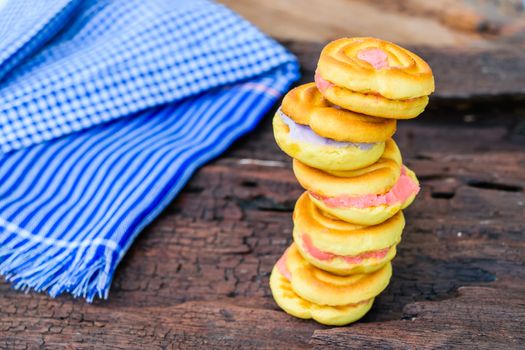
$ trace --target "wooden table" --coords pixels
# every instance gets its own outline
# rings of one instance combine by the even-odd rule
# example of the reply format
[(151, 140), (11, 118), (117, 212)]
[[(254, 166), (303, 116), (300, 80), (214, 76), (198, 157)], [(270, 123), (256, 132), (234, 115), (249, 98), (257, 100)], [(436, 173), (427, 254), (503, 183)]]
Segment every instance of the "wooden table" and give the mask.
[[(390, 286), (377, 299), (372, 310), (359, 323), (346, 327), (332, 328), (288, 316), (277, 307), (270, 295), (268, 279), (272, 266), (291, 241), (291, 215), (295, 201), (302, 192), (292, 173), (290, 159), (278, 150), (273, 139), (269, 114), (255, 131), (237, 143), (225, 154), (199, 171), (169, 208), (139, 237), (121, 264), (112, 286), (109, 300), (90, 305), (67, 296), (51, 299), (47, 295), (14, 291), (5, 283), (0, 283), (0, 348), (180, 348), (266, 348), (270, 349), (323, 348), (524, 348), (525, 340), (525, 109), (521, 96), (525, 96), (525, 59), (514, 52), (465, 52), (419, 49), (435, 69), (438, 89), (428, 110), (418, 119), (399, 123), (396, 139), (402, 151), (406, 164), (415, 170), (422, 184), (422, 191), (413, 205), (405, 212), (407, 224), (394, 264), (394, 273)], [(307, 81), (311, 79), (320, 45), (286, 43), (301, 57)]]

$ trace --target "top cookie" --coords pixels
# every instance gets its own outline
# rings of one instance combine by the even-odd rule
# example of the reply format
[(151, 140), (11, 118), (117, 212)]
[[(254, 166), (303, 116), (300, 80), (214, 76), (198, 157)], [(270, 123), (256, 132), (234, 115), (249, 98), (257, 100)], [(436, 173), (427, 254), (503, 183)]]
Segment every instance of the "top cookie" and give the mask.
[(431, 94), (434, 90), (434, 79), (431, 69), (425, 61), (415, 54), (399, 46), (387, 41), (368, 37), (361, 37), (357, 38), (344, 38), (336, 40), (330, 43), (322, 50), (318, 64), (317, 72), (324, 81), (359, 93), (371, 93), (378, 94), (388, 99), (397, 100), (402, 100), (418, 98)]

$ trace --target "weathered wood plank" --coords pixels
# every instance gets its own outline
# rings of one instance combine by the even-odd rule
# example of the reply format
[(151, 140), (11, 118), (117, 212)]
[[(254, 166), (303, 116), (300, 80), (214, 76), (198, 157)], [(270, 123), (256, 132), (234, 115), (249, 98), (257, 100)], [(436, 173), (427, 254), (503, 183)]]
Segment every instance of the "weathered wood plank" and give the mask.
[[(344, 329), (317, 330), (313, 333), (311, 344), (316, 348), (347, 349), (350, 343), (352, 348), (367, 349), (451, 349), (482, 348), (517, 349), (523, 346), (525, 339), (523, 328), (525, 321), (525, 309), (522, 291), (508, 290), (502, 291), (490, 288), (478, 287), (463, 287), (455, 298), (444, 300), (438, 303), (434, 302), (419, 302), (408, 305), (405, 309), (405, 316), (403, 320), (392, 322), (360, 323), (355, 325), (350, 333)], [(433, 328), (429, 328), (428, 323), (433, 323)]]
[[(136, 307), (132, 306), (98, 307), (60, 302), (55, 300), (40, 300), (38, 303), (31, 301), (27, 307), (16, 307), (0, 320), (0, 330), (3, 334), (0, 340), (0, 347), (13, 349), (42, 347), (52, 348), (90, 349), (94, 347), (108, 349), (165, 348), (226, 348), (245, 349), (258, 348), (273, 349), (278, 346), (290, 349), (300, 349), (317, 327), (312, 323), (304, 322), (301, 328), (297, 328), (298, 323), (285, 314), (269, 309), (257, 309), (237, 306), (227, 301), (217, 302), (190, 302), (160, 307)], [(280, 326), (269, 332), (266, 326), (268, 321)]]

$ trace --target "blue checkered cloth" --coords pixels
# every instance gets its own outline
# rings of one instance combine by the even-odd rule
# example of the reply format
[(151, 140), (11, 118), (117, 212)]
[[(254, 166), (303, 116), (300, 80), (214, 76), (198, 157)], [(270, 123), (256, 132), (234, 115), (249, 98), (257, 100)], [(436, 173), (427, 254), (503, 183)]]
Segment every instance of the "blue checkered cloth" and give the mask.
[(139, 232), (159, 214), (176, 195), (199, 166), (220, 154), (240, 136), (253, 128), (263, 116), (298, 77), (297, 60), (281, 46), (225, 7), (205, 0), (92, 0), (88, 1), (42, 0), (8, 0), (0, 9), (0, 271), (17, 289), (47, 291), (52, 296), (67, 292), (91, 301), (96, 297), (107, 298), (111, 280), (117, 265)]

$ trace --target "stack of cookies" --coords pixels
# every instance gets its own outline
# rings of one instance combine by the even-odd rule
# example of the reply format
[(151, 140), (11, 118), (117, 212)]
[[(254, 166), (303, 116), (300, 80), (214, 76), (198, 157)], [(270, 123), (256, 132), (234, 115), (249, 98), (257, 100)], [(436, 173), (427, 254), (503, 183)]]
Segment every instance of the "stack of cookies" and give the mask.
[(293, 243), (275, 265), (270, 278), (271, 291), (278, 305), (288, 313), (299, 318), (311, 318), (326, 325), (344, 325), (358, 320), (370, 309), (376, 296), (387, 287), (392, 273), (391, 261), (395, 256), (405, 223), (402, 210), (411, 204), (419, 190), (419, 183), (414, 173), (403, 164), (400, 152), (392, 137), (396, 130), (397, 120), (414, 118), (423, 111), (434, 88), (434, 81), (431, 69), (420, 57), (392, 43), (373, 38), (343, 38), (330, 43), (322, 51), (315, 76), (315, 82), (299, 86), (288, 93), (273, 120), (275, 138), (281, 149), (293, 158), (293, 170), (301, 186), (306, 190), (296, 203), (294, 214)]

